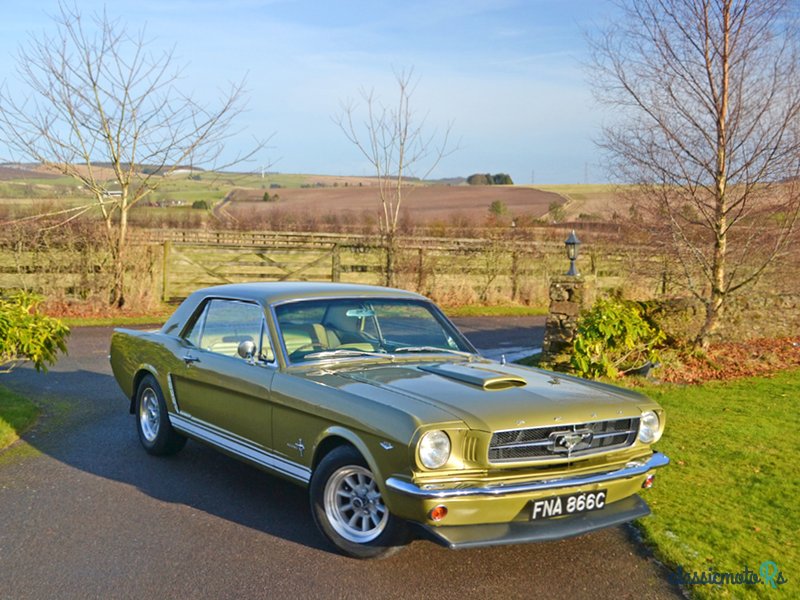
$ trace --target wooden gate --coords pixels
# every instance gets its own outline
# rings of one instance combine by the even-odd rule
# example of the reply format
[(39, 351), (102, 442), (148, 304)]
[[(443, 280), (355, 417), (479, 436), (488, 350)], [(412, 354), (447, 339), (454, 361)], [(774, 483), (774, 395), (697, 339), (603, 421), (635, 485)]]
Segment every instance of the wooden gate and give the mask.
[(341, 273), (340, 250), (338, 244), (318, 245), (309, 248), (295, 247), (251, 247), (179, 243), (165, 241), (163, 248), (163, 301), (170, 301), (184, 298), (198, 288), (229, 283), (252, 281), (277, 281), (292, 280), (339, 281)]

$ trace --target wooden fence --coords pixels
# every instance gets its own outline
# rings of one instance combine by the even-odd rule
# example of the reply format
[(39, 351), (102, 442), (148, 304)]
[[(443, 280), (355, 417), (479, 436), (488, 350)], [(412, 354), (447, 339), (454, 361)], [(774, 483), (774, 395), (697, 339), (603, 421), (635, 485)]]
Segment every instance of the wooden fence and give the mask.
[[(138, 229), (131, 232), (130, 284), (147, 288), (151, 296), (170, 302), (180, 300), (199, 287), (246, 281), (316, 280), (382, 284), (385, 249), (378, 236), (323, 233), (214, 231), (165, 229), (155, 230)], [(525, 231), (485, 239), (425, 237), (420, 236), (400, 238), (396, 263), (396, 284), (447, 303), (468, 302), (519, 302), (546, 306), (549, 276), (562, 273), (567, 267), (563, 243), (559, 238), (534, 239)], [(107, 285), (110, 260), (102, 245), (49, 240), (46, 244), (26, 239), (0, 240), (0, 288), (26, 288), (60, 296), (80, 298), (103, 293), (102, 288)], [(613, 287), (629, 283), (632, 250), (618, 244), (600, 246), (599, 242), (583, 253), (578, 265), (582, 272), (597, 278), (599, 287)], [(645, 269), (646, 288), (657, 286), (658, 264), (651, 264)]]
[[(326, 236), (299, 237), (295, 235), (285, 237), (256, 235), (246, 243), (223, 236), (217, 240), (201, 239), (189, 241), (163, 240), (162, 245), (161, 277), (163, 301), (173, 301), (184, 297), (193, 290), (205, 286), (256, 280), (265, 281), (308, 280), (378, 284), (383, 281), (385, 250), (377, 239), (330, 238)], [(482, 242), (473, 240), (436, 240), (435, 244), (427, 240), (402, 240), (396, 258), (396, 276), (398, 283), (421, 292), (435, 295), (436, 288), (444, 286), (447, 279), (469, 280), (478, 297), (486, 297), (491, 286), (508, 288), (503, 294), (515, 298), (519, 294), (522, 280), (543, 270), (534, 264), (539, 251), (523, 244)]]

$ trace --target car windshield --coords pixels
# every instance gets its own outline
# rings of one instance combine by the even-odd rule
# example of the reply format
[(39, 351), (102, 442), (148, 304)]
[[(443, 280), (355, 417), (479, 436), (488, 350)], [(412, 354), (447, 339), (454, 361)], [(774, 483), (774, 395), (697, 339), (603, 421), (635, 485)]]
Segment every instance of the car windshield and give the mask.
[(474, 350), (456, 328), (428, 302), (402, 299), (339, 299), (300, 301), (282, 304), (275, 308), (280, 334), (290, 360), (294, 363), (327, 358), (391, 355), (397, 353), (424, 352), (456, 354), (463, 353), (471, 354)]

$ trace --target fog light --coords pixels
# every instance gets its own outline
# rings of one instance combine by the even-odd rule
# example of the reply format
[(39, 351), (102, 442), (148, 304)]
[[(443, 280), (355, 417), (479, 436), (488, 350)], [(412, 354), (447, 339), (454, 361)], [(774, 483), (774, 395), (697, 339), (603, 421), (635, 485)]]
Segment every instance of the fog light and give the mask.
[(447, 507), (443, 505), (439, 505), (432, 509), (430, 513), (430, 519), (434, 521), (440, 521), (445, 518), (448, 512)]
[(655, 474), (649, 474), (643, 483), (642, 486), (643, 489), (649, 489), (653, 486), (654, 482)]

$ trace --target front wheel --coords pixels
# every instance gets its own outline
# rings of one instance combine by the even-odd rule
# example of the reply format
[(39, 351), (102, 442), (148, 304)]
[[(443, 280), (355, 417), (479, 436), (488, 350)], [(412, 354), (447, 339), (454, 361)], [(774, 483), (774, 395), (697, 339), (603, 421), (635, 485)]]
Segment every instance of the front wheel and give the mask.
[(152, 375), (147, 375), (142, 380), (137, 388), (136, 402), (137, 432), (142, 445), (148, 453), (155, 455), (170, 455), (178, 452), (186, 444), (186, 438), (175, 431), (172, 427), (168, 417), (168, 413), (161, 388), (158, 383)]
[(375, 478), (362, 456), (353, 447), (343, 446), (334, 450), (324, 457), (313, 474), (310, 486), (312, 514), (319, 529), (340, 551), (349, 556), (362, 559), (385, 557), (396, 551), (407, 539), (407, 529), (404, 522), (391, 514), (384, 503)]

